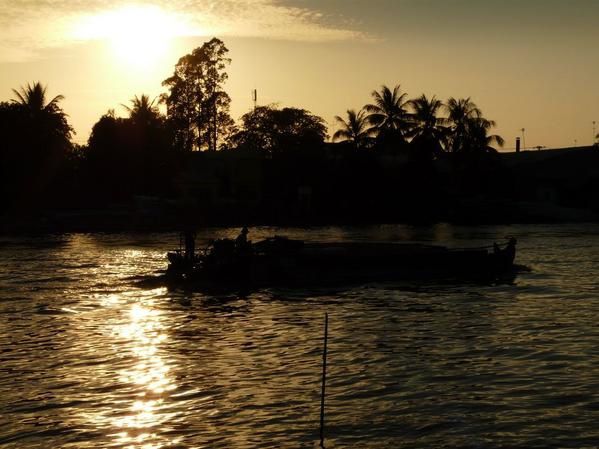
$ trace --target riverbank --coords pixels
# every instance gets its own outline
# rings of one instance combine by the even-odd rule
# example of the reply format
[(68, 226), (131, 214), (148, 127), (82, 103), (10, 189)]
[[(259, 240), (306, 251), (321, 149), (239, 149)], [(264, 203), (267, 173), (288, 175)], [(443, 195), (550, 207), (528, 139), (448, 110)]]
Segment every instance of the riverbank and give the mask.
[(523, 223), (566, 223), (599, 222), (599, 149), (590, 147), (502, 153), (480, 162), (483, 166), (461, 166), (457, 160), (442, 158), (411, 172), (409, 163), (398, 155), (367, 153), (351, 156), (362, 162), (349, 168), (331, 155), (301, 166), (265, 159), (263, 154), (246, 153), (198, 154), (192, 156), (183, 182), (185, 194), (169, 197), (134, 195), (116, 202), (92, 200), (84, 197), (59, 209), (38, 199), (36, 205), (0, 215), (0, 233), (57, 232), (179, 231), (187, 227), (260, 225), (289, 226), (347, 225), (383, 223), (427, 224), (444, 222), (469, 225)]
[(503, 201), (468, 200), (455, 203), (442, 214), (427, 214), (396, 220), (389, 216), (377, 215), (366, 217), (293, 217), (265, 218), (255, 217), (244, 221), (236, 217), (210, 216), (199, 213), (188, 215), (180, 213), (164, 214), (141, 211), (134, 207), (102, 210), (67, 211), (57, 211), (34, 214), (15, 215), (1, 218), (0, 233), (5, 235), (54, 233), (125, 232), (179, 232), (186, 228), (259, 226), (292, 227), (301, 227), (388, 224), (431, 225), (437, 223), (444, 223), (460, 225), (552, 224), (583, 223), (599, 223), (599, 214), (589, 209), (584, 209), (561, 207), (550, 202), (534, 201), (526, 201), (510, 203)]

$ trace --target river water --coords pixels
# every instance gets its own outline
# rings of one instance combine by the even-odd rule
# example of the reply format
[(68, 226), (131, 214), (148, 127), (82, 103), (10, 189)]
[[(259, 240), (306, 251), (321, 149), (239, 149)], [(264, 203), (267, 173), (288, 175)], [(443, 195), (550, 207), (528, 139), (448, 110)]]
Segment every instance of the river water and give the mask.
[[(315, 290), (279, 289), (216, 296), (140, 285), (136, 279), (165, 268), (165, 251), (179, 244), (176, 234), (77, 234), (36, 237), (0, 237), (0, 446), (10, 448), (317, 448), (324, 312), (330, 319), (325, 435), (327, 448), (366, 448), (463, 447), (468, 448), (599, 447), (599, 249), (598, 225), (511, 226), (466, 228), (442, 225), (426, 228), (390, 225), (354, 228), (284, 229), (252, 229), (253, 240), (275, 233), (319, 241), (365, 240), (434, 242), (454, 246), (480, 246), (513, 234), (519, 239), (517, 262), (533, 269), (520, 274), (512, 285), (479, 285), (387, 283)], [(213, 229), (200, 233), (201, 243), (213, 237), (234, 236), (238, 229)]]

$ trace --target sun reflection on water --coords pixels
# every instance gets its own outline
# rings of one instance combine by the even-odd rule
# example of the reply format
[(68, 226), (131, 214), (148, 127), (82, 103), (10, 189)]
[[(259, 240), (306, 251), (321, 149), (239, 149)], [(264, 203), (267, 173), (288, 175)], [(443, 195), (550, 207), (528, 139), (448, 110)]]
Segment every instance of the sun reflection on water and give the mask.
[(111, 425), (118, 430), (114, 434), (116, 444), (133, 449), (141, 448), (145, 449), (167, 447), (177, 442), (166, 438), (158, 432), (160, 427), (172, 416), (164, 412), (165, 402), (170, 391), (174, 390), (176, 386), (171, 377), (169, 363), (161, 356), (160, 345), (164, 345), (167, 340), (161, 312), (153, 308), (151, 303), (140, 304), (136, 303), (129, 308), (127, 322), (116, 327), (115, 332), (123, 344), (123, 348), (136, 358), (137, 362), (131, 367), (122, 369), (119, 373), (119, 382), (131, 385), (136, 397), (129, 406), (127, 414), (113, 420)]

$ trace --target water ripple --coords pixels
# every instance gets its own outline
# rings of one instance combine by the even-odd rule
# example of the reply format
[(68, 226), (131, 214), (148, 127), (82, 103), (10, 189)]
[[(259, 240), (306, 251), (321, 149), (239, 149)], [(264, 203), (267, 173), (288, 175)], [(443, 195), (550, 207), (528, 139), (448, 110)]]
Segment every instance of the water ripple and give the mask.
[[(476, 285), (397, 283), (376, 283), (346, 288), (268, 289), (243, 296), (182, 292), (138, 282), (164, 268), (164, 250), (178, 241), (175, 234), (130, 235), (82, 234), (37, 238), (0, 237), (0, 445), (9, 448), (65, 447), (90, 448), (314, 448), (318, 443), (319, 404), (323, 313), (330, 313), (326, 425), (327, 447), (407, 448), (420, 447), (512, 448), (549, 447), (596, 447), (599, 437), (596, 422), (599, 400), (599, 331), (596, 327), (599, 254), (595, 250), (599, 235), (592, 225), (461, 228), (444, 226), (428, 228), (389, 225), (363, 228), (278, 229), (264, 228), (253, 231), (255, 238), (276, 233), (323, 241), (354, 240), (415, 240), (460, 246), (486, 244), (506, 234), (520, 237), (519, 262), (534, 269), (519, 276), (514, 285)], [(200, 235), (199, 247), (211, 237), (234, 236), (235, 229), (213, 229)]]

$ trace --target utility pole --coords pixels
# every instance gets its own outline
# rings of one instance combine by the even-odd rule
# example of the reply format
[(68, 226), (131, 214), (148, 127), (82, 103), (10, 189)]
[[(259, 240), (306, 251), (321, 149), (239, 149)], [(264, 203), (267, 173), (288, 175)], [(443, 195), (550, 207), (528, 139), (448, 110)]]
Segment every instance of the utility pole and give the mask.
[(526, 149), (525, 138), (525, 128), (523, 128), (521, 129), (522, 135), (522, 145), (524, 151)]
[(254, 106), (254, 111), (257, 107), (257, 89), (253, 89), (252, 93), (252, 97)]
[(323, 356), (322, 373), (321, 399), (320, 420), (320, 446), (324, 449), (324, 431), (325, 409), (325, 387), (326, 383), (327, 361), (327, 352), (328, 330), (328, 313), (325, 312), (324, 340)]

